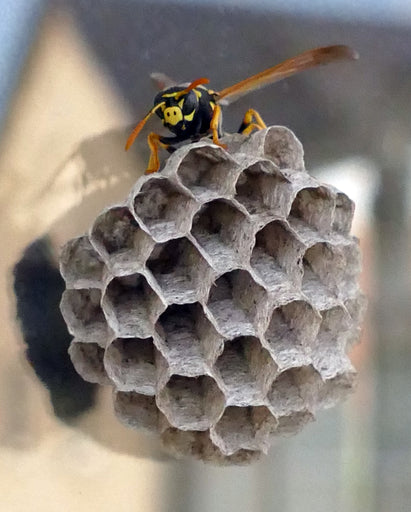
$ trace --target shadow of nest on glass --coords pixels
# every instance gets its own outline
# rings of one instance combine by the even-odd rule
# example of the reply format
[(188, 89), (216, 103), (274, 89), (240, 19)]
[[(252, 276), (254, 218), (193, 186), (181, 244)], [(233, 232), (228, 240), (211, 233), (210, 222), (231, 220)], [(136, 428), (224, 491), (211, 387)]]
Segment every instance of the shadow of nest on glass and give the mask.
[[(101, 209), (108, 204), (124, 199), (132, 185), (143, 170), (143, 161), (148, 155), (144, 144), (136, 144), (136, 150), (129, 154), (124, 153), (124, 142), (130, 127), (109, 130), (102, 134), (85, 139), (78, 146), (55, 171), (46, 186), (34, 197), (25, 214), (30, 214), (29, 209), (42, 216), (41, 225), (45, 225), (44, 235), (28, 245), (13, 269), (14, 289), (17, 302), (17, 313), (26, 348), (25, 356), (37, 377), (48, 390), (51, 406), (56, 417), (71, 426), (82, 431), (102, 444), (116, 451), (132, 454), (138, 457), (163, 458), (164, 454), (159, 449), (155, 440), (148, 439), (143, 434), (124, 428), (113, 416), (110, 390), (100, 388), (95, 384), (84, 381), (75, 370), (68, 354), (68, 348), (72, 338), (62, 317), (60, 310), (61, 295), (65, 287), (64, 281), (60, 274), (58, 261), (62, 245), (70, 238), (84, 232)], [(143, 157), (139, 157), (140, 149)]]

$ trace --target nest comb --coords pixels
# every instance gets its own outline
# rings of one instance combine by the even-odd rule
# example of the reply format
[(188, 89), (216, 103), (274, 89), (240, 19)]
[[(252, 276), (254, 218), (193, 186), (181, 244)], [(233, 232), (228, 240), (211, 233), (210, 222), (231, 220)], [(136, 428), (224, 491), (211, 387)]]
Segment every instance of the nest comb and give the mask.
[(296, 434), (321, 408), (331, 407), (351, 391), (356, 375), (346, 352), (358, 338), (364, 299), (358, 287), (360, 264), (358, 241), (350, 235), (354, 204), (344, 193), (318, 182), (305, 171), (302, 146), (293, 133), (283, 127), (271, 127), (246, 137), (235, 135), (226, 137), (227, 151), (205, 139), (179, 149), (169, 157), (162, 172), (139, 178), (125, 203), (108, 208), (97, 217), (88, 235), (68, 241), (61, 255), (61, 271), (67, 285), (60, 305), (73, 339), (69, 351), (76, 370), (86, 380), (113, 387), (114, 409), (120, 420), (132, 427), (157, 433), (171, 453), (223, 464), (250, 463), (268, 450), (275, 437)]

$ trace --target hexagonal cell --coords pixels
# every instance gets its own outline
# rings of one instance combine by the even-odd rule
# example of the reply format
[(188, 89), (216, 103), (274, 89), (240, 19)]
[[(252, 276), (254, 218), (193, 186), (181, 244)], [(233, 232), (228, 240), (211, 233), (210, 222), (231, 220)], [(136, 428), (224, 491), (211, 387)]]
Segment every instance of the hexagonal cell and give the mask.
[(206, 298), (209, 289), (214, 279), (214, 272), (191, 242), (186, 238), (181, 238), (172, 240), (156, 246), (147, 262), (147, 266), (153, 274), (163, 293), (164, 297), (169, 304), (189, 303), (198, 300), (202, 300)]
[(105, 370), (103, 362), (104, 354), (104, 349), (96, 343), (86, 342), (82, 342), (75, 339), (71, 344), (68, 351), (73, 364), (78, 374), (86, 381), (103, 385), (108, 385), (112, 384)]
[(207, 145), (198, 147), (193, 147), (182, 160), (177, 170), (177, 174), (184, 186), (188, 188), (197, 199), (204, 201), (223, 196), (232, 196), (234, 192), (234, 184), (239, 172), (239, 166), (224, 149), (216, 146)]
[(180, 457), (185, 457), (190, 456), (205, 462), (209, 462), (220, 465), (236, 465), (247, 464), (255, 461), (261, 456), (261, 452), (249, 450), (240, 450), (229, 456), (224, 455), (217, 446), (214, 445), (210, 438), (209, 432), (191, 431), (183, 431), (172, 427), (167, 429), (160, 435), (164, 446), (173, 456)]
[(345, 352), (347, 337), (347, 333), (352, 325), (352, 320), (347, 310), (342, 306), (334, 306), (334, 307), (321, 311), (322, 320), (315, 344), (315, 348), (318, 347), (328, 345), (337, 347)]
[(214, 380), (208, 376), (195, 377), (196, 378), (173, 375), (165, 386), (157, 395), (157, 404), (160, 409), (165, 415), (172, 426), (184, 430), (196, 430), (203, 431), (208, 429), (217, 422), (223, 411), (224, 407), (224, 396)]
[(351, 318), (346, 310), (342, 306), (338, 306), (321, 312), (322, 320), (316, 341), (314, 342), (312, 357), (313, 365), (320, 373), (323, 379), (330, 379), (343, 372), (350, 371), (352, 367), (350, 362), (346, 354), (347, 341), (350, 335)]
[(61, 310), (68, 327), (70, 333), (85, 340), (93, 341), (104, 347), (110, 332), (102, 309), (100, 305), (101, 297), (101, 289), (72, 289), (70, 290), (65, 290), (62, 296), (61, 306)]
[(284, 222), (278, 220), (269, 223), (261, 230), (256, 235), (256, 240), (251, 259), (251, 266), (258, 276), (264, 283), (269, 291), (275, 292), (278, 297), (284, 292), (284, 300), (295, 292), (296, 287), (300, 287), (302, 279), (302, 256), (305, 250), (305, 246), (297, 239)]
[(210, 263), (217, 272), (222, 272), (233, 269), (234, 267), (248, 262), (254, 241), (252, 226), (248, 221), (244, 214), (227, 201), (221, 200), (216, 200), (205, 204), (202, 208), (195, 216), (193, 221), (192, 234), (205, 254)]
[(348, 356), (343, 352), (335, 347), (326, 346), (321, 350), (316, 351), (313, 355), (312, 360), (314, 366), (324, 380), (329, 380), (334, 378), (338, 375), (348, 373), (355, 373), (355, 371)]
[(302, 300), (296, 300), (282, 306), (277, 307), (272, 314), (271, 320), (265, 335), (265, 339), (267, 343), (267, 347), (273, 355), (275, 361), (281, 369), (286, 369), (298, 366), (306, 365), (310, 363), (310, 353), (320, 325), (321, 319), (320, 315), (313, 309), (311, 305)]
[(153, 237), (157, 242), (161, 242), (186, 235), (190, 230), (192, 218), (198, 207), (196, 201), (189, 196), (168, 180), (160, 177), (153, 177), (143, 185), (134, 198), (133, 203), (134, 210), (136, 215), (147, 228)]
[(207, 308), (215, 320), (219, 331), (222, 335), (228, 338), (250, 335), (255, 335), (257, 331), (264, 331), (269, 319), (271, 308), (267, 292), (253, 280), (249, 272), (242, 270), (235, 270), (221, 276), (211, 288), (207, 304)]
[(100, 215), (96, 220), (91, 230), (91, 238), (94, 245), (103, 256), (111, 268), (120, 270), (129, 269), (130, 271), (140, 269), (144, 264), (153, 247), (154, 243), (150, 236), (142, 230), (128, 208), (124, 206), (119, 206), (111, 208)]
[(231, 406), (226, 408), (223, 415), (215, 426), (210, 431), (212, 441), (217, 445), (224, 454), (230, 455), (242, 449), (262, 451), (266, 453), (269, 447), (269, 443), (270, 437), (277, 427), (277, 421), (266, 406), (245, 407), (239, 407)]
[(158, 409), (153, 396), (148, 396), (134, 392), (129, 392), (117, 391), (114, 395), (114, 411), (119, 420), (127, 426), (132, 428), (143, 429), (151, 432), (155, 432), (158, 430), (159, 420), (161, 413)]
[[(337, 260), (337, 254), (336, 249), (323, 241), (314, 245), (305, 252), (303, 260), (304, 274), (303, 280), (304, 284), (304, 290), (310, 296), (315, 296), (315, 287), (319, 289), (321, 293), (324, 297), (329, 297), (336, 296), (336, 277), (335, 273), (338, 269)], [(342, 262), (340, 257), (339, 267), (341, 267)]]
[(353, 218), (354, 214), (355, 206), (354, 202), (345, 194), (341, 192), (336, 192), (336, 200), (334, 214), (334, 219), (332, 229), (343, 234), (348, 235), (350, 232)]
[(297, 170), (304, 170), (304, 162), (303, 158), (304, 154), (303, 148), (301, 143), (297, 138), (292, 131), (285, 127), (279, 126), (275, 126), (267, 128), (267, 131), (264, 143), (264, 152), (280, 169), (285, 168)]
[(278, 417), (278, 427), (274, 435), (285, 437), (295, 435), (303, 429), (305, 425), (311, 422), (315, 419), (313, 415), (310, 411), (304, 410), (306, 411), (299, 411), (290, 413), (290, 414)]
[(339, 293), (339, 295), (345, 299), (348, 296), (354, 296), (358, 294), (358, 281), (361, 271), (361, 266), (362, 266), (360, 249), (358, 241), (354, 237), (349, 244), (339, 246), (338, 256), (345, 263), (340, 265), (340, 259), (338, 259), (338, 271), (340, 278), (337, 282), (337, 286)]
[(220, 449), (213, 443), (208, 436), (203, 443), (202, 454), (202, 460), (215, 464), (223, 466), (234, 465), (245, 465), (253, 463), (261, 458), (263, 452), (259, 450), (244, 449), (240, 449), (233, 453), (228, 455), (222, 453)]
[(330, 190), (323, 186), (311, 187), (304, 188), (298, 192), (292, 204), (289, 221), (292, 226), (296, 226), (300, 229), (301, 224), (307, 226), (312, 229), (322, 232), (330, 232), (334, 216), (335, 202), (335, 197)]
[(173, 456), (178, 458), (185, 457), (193, 457), (197, 459), (203, 459), (203, 454), (204, 444), (211, 443), (208, 431), (186, 431), (180, 430), (174, 427), (170, 427), (161, 433), (161, 439), (166, 450)]
[(362, 321), (366, 313), (367, 305), (367, 300), (365, 296), (361, 293), (357, 293), (354, 297), (349, 298), (344, 301), (344, 305), (351, 317), (352, 321), (352, 327), (349, 335), (347, 341), (348, 348), (353, 345), (360, 342), (361, 338), (362, 326)]
[(247, 168), (242, 172), (237, 181), (236, 188), (236, 195), (235, 199), (243, 205), (250, 214), (257, 215), (286, 217), (290, 207), (290, 191), (289, 182), (280, 171), (279, 172), (272, 162), (267, 160), (260, 160)]
[(312, 270), (306, 260), (303, 260), (303, 265), (304, 271), (302, 285), (302, 290), (304, 294), (310, 302), (317, 310), (321, 310), (341, 304), (341, 302), (334, 291), (329, 289), (326, 285), (322, 283), (316, 274)]
[(323, 385), (319, 392), (318, 401), (319, 407), (323, 409), (332, 407), (341, 401), (347, 398), (348, 395), (353, 392), (356, 382), (356, 371), (352, 368), (344, 372), (335, 376), (335, 377), (325, 380)]
[(316, 277), (319, 282), (317, 285), (321, 288), (321, 284), (328, 289), (328, 294), (325, 290), (321, 291), (327, 295), (332, 295), (337, 296), (340, 292), (344, 296), (350, 293), (351, 288), (357, 290), (357, 278), (360, 266), (360, 261), (358, 247), (355, 243), (344, 246), (334, 246), (326, 242), (320, 242), (309, 248), (305, 253), (303, 258), (304, 274), (303, 281), (307, 282), (306, 287), (313, 286), (312, 282)]
[(104, 264), (100, 257), (92, 246), (87, 236), (84, 236), (70, 240), (64, 247), (60, 257), (60, 270), (62, 275), (66, 282), (66, 286), (70, 288), (100, 288), (103, 276)]
[(263, 454), (263, 452), (259, 450), (241, 449), (237, 451), (230, 455), (226, 455), (222, 454), (220, 450), (211, 442), (205, 446), (203, 453), (203, 457), (205, 462), (209, 462), (223, 466), (234, 465), (238, 466), (242, 466), (250, 464), (255, 462), (259, 460)]
[(281, 169), (290, 169), (300, 171), (304, 170), (303, 149), (302, 145), (292, 131), (285, 127), (281, 126), (272, 126), (265, 129), (254, 132), (249, 138), (245, 140), (240, 149), (242, 153), (250, 153), (259, 155), (270, 159)]
[(252, 337), (240, 337), (225, 343), (224, 351), (217, 361), (215, 366), (216, 378), (227, 399), (227, 405), (234, 405), (243, 407), (250, 405), (262, 405), (265, 401), (268, 390), (277, 373), (277, 367), (267, 350), (262, 347), (258, 338)]
[(304, 400), (300, 393), (298, 376), (300, 372), (300, 368), (292, 368), (281, 373), (275, 381), (268, 395), (268, 398), (271, 404), (270, 408), (275, 415), (278, 416), (286, 414), (292, 411), (298, 411), (305, 408)]
[(321, 377), (311, 364), (303, 367), (291, 368), (281, 373), (274, 381), (268, 394), (268, 399), (270, 403), (270, 411), (277, 417), (289, 417), (292, 413), (304, 411), (315, 407), (318, 391), (322, 385)]
[(130, 275), (114, 278), (108, 285), (102, 304), (109, 323), (118, 337), (128, 337), (147, 338), (152, 335), (154, 328), (154, 324), (159, 316), (164, 310), (166, 306), (162, 302), (142, 274), (136, 273)]
[(155, 360), (157, 351), (151, 338), (142, 339), (138, 338), (117, 338), (107, 347), (105, 355), (104, 362), (107, 373), (116, 386), (119, 391), (133, 391), (145, 395), (154, 395), (156, 384), (156, 371)]
[(352, 323), (358, 325), (360, 324), (363, 317), (366, 311), (367, 303), (367, 299), (365, 295), (359, 292), (352, 297), (350, 297), (344, 300), (344, 305), (350, 315), (352, 319)]
[(208, 373), (223, 349), (224, 340), (216, 331), (210, 322), (205, 316), (200, 303), (181, 305), (174, 305), (168, 308), (160, 317), (156, 325), (156, 330), (159, 334), (162, 353), (167, 360), (172, 372), (180, 375), (193, 377)]

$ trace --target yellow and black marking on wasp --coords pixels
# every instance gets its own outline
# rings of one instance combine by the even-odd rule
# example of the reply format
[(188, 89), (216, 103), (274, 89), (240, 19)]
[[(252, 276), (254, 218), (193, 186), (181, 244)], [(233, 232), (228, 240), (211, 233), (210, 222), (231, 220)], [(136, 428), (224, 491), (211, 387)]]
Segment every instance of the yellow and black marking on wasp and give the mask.
[[(350, 60), (358, 58), (358, 54), (348, 46), (342, 45), (335, 45), (310, 50), (259, 73), (221, 91), (216, 92), (204, 86), (210, 81), (205, 78), (198, 79), (189, 84), (178, 85), (173, 83), (164, 75), (164, 86), (167, 82), (171, 85), (163, 89), (154, 99), (154, 106), (134, 129), (126, 143), (126, 151), (131, 146), (150, 116), (156, 113), (161, 119), (163, 123), (175, 136), (165, 137), (152, 132), (148, 136), (147, 140), (151, 151), (150, 159), (146, 173), (158, 172), (160, 165), (158, 153), (161, 147), (171, 152), (175, 149), (174, 145), (187, 140), (195, 141), (211, 133), (213, 142), (217, 145), (224, 147), (219, 139), (222, 135), (221, 122), (222, 118), (220, 105), (227, 105), (246, 94), (252, 91), (281, 80), (306, 69), (340, 60)], [(246, 113), (238, 132), (246, 135), (256, 129), (264, 129), (266, 125), (258, 113), (250, 108)]]

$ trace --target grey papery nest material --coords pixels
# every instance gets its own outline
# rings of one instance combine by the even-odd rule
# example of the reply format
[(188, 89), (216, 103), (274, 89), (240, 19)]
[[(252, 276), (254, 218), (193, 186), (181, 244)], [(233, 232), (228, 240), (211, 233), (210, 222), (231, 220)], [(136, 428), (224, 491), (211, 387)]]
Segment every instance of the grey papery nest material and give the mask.
[(244, 463), (257, 459), (277, 437), (294, 434), (313, 418), (316, 411), (334, 405), (352, 390), (356, 374), (346, 352), (358, 340), (364, 301), (358, 285), (360, 262), (358, 242), (350, 233), (354, 204), (345, 194), (316, 180), (305, 171), (302, 146), (291, 131), (283, 127), (271, 127), (248, 136), (226, 136), (227, 151), (205, 139), (182, 147), (170, 156), (162, 172), (139, 178), (125, 204), (110, 207), (97, 217), (88, 235), (68, 241), (61, 256), (61, 271), (67, 286), (60, 306), (73, 338), (70, 353), (74, 366), (84, 379), (114, 388), (114, 409), (121, 422), (159, 434), (165, 446), (176, 455), (188, 455), (216, 463)]

